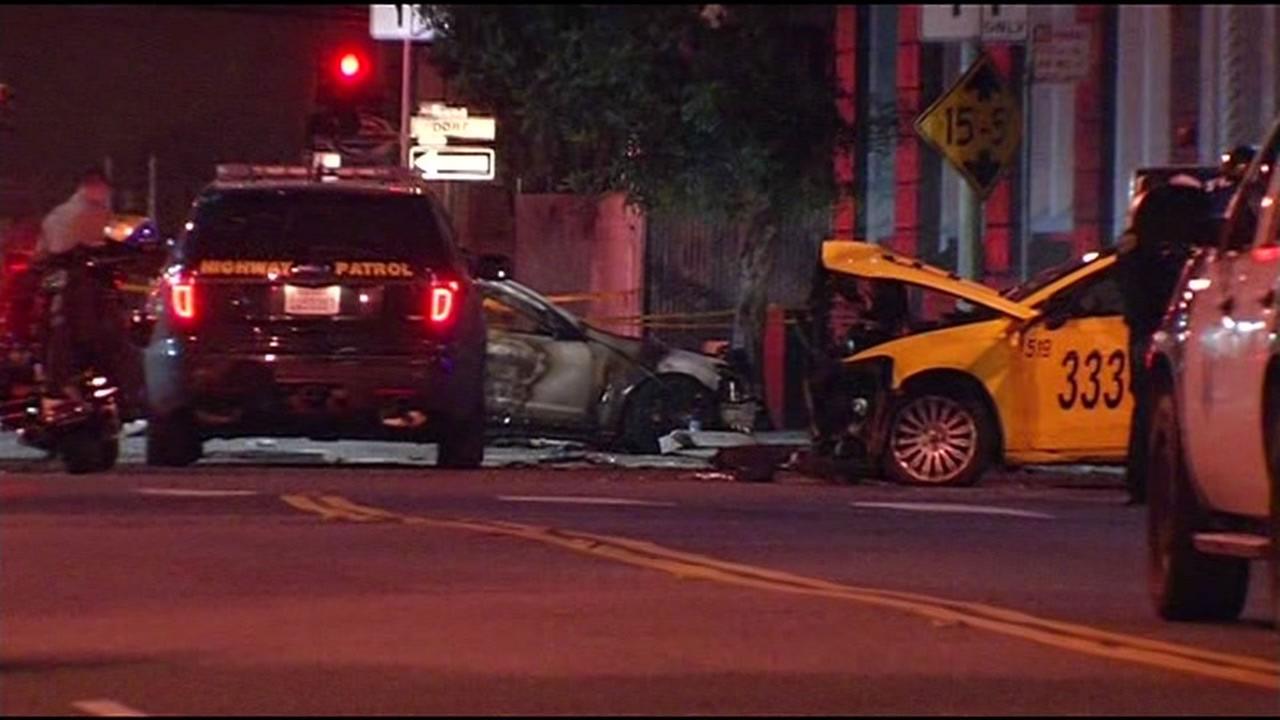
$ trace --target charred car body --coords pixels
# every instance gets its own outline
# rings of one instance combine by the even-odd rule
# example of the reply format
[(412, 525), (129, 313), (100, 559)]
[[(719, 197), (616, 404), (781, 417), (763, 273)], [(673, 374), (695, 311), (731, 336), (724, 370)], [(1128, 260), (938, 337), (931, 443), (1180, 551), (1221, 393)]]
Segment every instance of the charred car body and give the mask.
[(759, 405), (748, 397), (741, 373), (724, 360), (692, 352), (672, 349), (657, 342), (624, 337), (593, 328), (525, 285), (496, 277), (476, 282), (484, 301), (488, 338), (487, 410), (491, 436), (537, 435), (591, 440), (602, 446), (619, 446), (627, 451), (657, 453), (659, 438), (675, 429), (751, 429)]
[(296, 435), (322, 439), (367, 438), (440, 443), (439, 465), (470, 468), (481, 463), (484, 445), (483, 387), (485, 334), (480, 298), (458, 253), (445, 212), (419, 179), (393, 169), (325, 169), (240, 165), (219, 167), (219, 178), (196, 199), (191, 217), (152, 296), (149, 314), (156, 321), (144, 354), (149, 416), (146, 458), (151, 465), (185, 465), (199, 459), (204, 438), (256, 435)]
[(1124, 459), (1132, 402), (1127, 364), (1127, 331), (1122, 318), (1123, 300), (1114, 276), (1115, 255), (1095, 253), (1058, 267), (1004, 293), (866, 243), (835, 241), (824, 243), (820, 281), (816, 283), (811, 335), (822, 348), (808, 381), (817, 454), (846, 463), (854, 473), (880, 472), (905, 483), (961, 485), (975, 482), (990, 463), (1118, 462)]

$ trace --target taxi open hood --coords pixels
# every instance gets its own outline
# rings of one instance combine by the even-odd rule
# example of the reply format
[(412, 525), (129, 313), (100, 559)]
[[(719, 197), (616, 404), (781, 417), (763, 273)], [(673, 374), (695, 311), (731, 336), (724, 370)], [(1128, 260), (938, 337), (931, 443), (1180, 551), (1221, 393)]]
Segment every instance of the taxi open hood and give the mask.
[(1038, 315), (1038, 311), (1026, 305), (1004, 298), (993, 288), (961, 278), (957, 275), (912, 259), (897, 255), (879, 246), (858, 241), (828, 240), (822, 244), (822, 261), (825, 269), (861, 278), (891, 280), (912, 284), (946, 293), (972, 303), (993, 309), (1016, 319), (1028, 320)]

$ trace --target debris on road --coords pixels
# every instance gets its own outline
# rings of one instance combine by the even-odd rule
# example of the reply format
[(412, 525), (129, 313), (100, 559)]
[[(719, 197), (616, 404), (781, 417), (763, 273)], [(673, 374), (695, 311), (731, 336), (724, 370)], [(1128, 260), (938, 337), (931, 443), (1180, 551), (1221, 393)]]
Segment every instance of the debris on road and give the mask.
[(662, 454), (667, 455), (683, 450), (696, 449), (726, 448), (753, 445), (757, 444), (755, 438), (748, 434), (737, 432), (676, 430), (659, 439), (659, 446)]

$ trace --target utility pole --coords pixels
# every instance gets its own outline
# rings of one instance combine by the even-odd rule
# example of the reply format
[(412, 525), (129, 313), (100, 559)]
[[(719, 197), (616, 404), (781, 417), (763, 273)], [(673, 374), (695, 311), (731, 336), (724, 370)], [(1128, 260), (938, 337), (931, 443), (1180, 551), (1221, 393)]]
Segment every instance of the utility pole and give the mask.
[(1032, 198), (1033, 157), (1031, 151), (1034, 68), (1032, 52), (1028, 44), (1024, 57), (1022, 104), (1023, 130), (1022, 135), (1022, 189), (1019, 276), (1020, 281), (1026, 281), (1030, 275), (1029, 255), (1031, 251), (1033, 237), (1031, 204)]
[[(966, 182), (962, 182), (960, 203), (958, 217), (959, 226), (957, 256), (957, 273), (962, 277), (969, 279), (980, 280), (982, 251), (981, 243), (983, 222), (982, 211), (982, 202), (976, 189)], [(980, 51), (978, 40), (969, 39), (962, 42), (961, 49), (961, 67), (967, 68), (977, 60)]]
[(412, 102), (411, 84), (412, 55), (412, 41), (406, 37), (402, 42), (402, 62), (400, 108), (399, 155), (399, 165), (403, 168), (409, 167), (410, 132), (410, 110)]

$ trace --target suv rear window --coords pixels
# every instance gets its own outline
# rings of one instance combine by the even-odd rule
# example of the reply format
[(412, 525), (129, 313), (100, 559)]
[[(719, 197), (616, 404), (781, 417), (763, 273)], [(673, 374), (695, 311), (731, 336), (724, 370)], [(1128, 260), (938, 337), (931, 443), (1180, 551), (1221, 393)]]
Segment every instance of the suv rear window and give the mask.
[(435, 267), (451, 264), (452, 252), (440, 228), (429, 199), (418, 196), (320, 190), (224, 190), (205, 193), (198, 204), (192, 226), (182, 246), (182, 256), (189, 262), (211, 259), (289, 260), (314, 263), (342, 260), (394, 260)]

